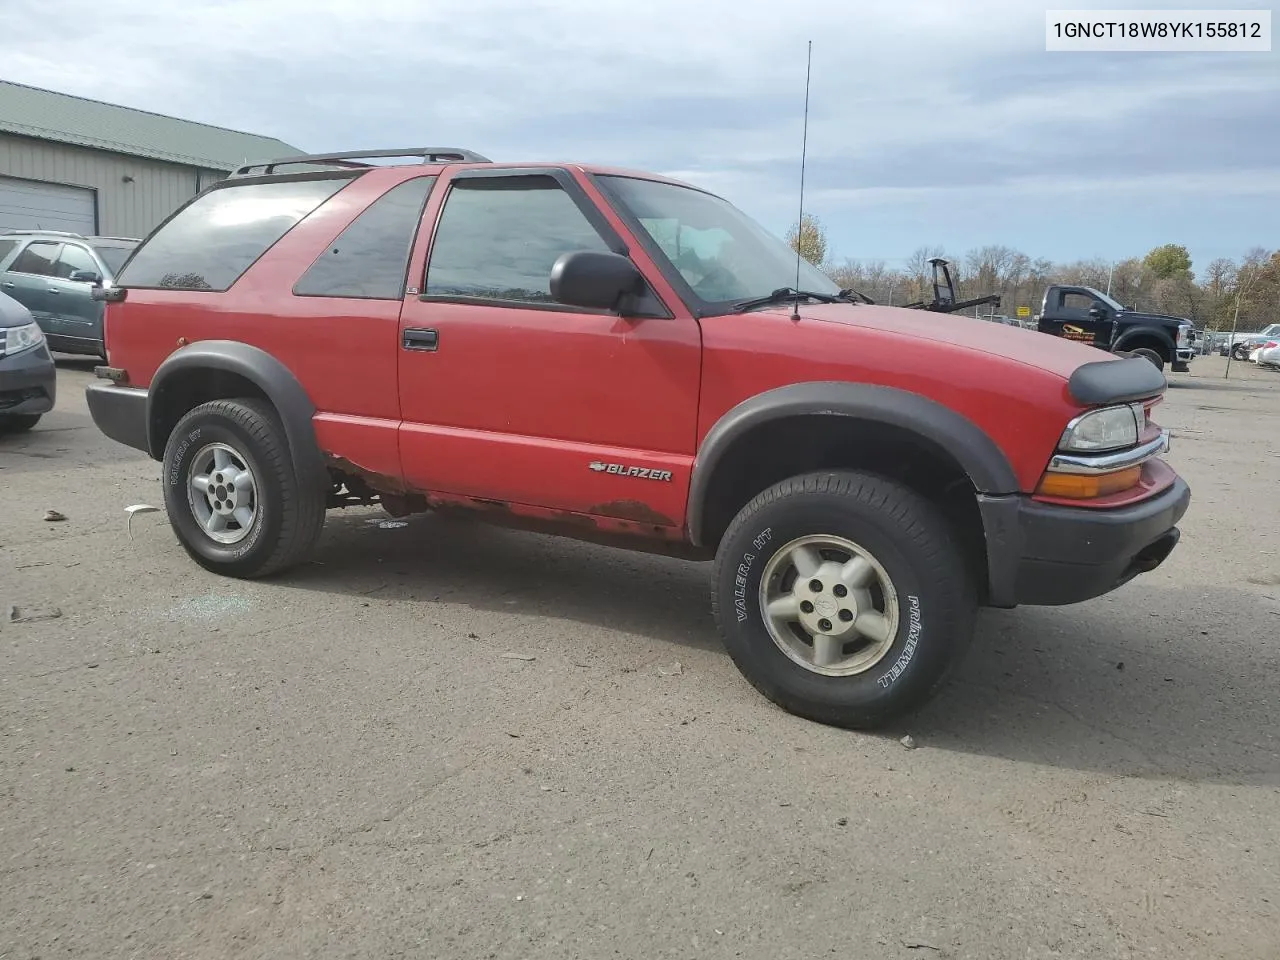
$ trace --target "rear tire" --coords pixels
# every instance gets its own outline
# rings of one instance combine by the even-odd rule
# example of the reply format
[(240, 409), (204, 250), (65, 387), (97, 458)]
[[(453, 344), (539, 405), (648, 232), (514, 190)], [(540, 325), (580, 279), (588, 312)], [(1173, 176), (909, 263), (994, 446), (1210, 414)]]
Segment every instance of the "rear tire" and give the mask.
[(791, 713), (822, 723), (849, 728), (873, 728), (919, 707), (933, 696), (971, 641), (978, 597), (950, 525), (929, 501), (892, 480), (859, 471), (816, 472), (788, 479), (761, 493), (738, 514), (721, 541), (714, 567), (714, 612), (725, 646), (740, 671), (764, 696)]
[(1154, 365), (1159, 370), (1163, 372), (1165, 361), (1158, 352), (1150, 348), (1139, 348), (1131, 351), (1132, 355), (1146, 359)]
[(42, 414), (27, 414), (23, 415), (0, 415), (0, 434), (23, 432), (28, 431), (35, 427), (41, 418)]
[(254, 398), (209, 401), (187, 412), (174, 427), (164, 452), (164, 491), (166, 506), (174, 533), (192, 558), (208, 570), (231, 577), (256, 578), (279, 572), (303, 562), (314, 547), (325, 521), (326, 489), (313, 477), (297, 477), (284, 430), (272, 405)]

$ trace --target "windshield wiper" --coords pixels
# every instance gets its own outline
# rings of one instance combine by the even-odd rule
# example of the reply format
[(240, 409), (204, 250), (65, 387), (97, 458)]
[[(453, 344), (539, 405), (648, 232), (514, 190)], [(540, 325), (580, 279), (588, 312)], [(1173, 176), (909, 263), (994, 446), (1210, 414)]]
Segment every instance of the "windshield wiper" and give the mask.
[(832, 303), (843, 302), (854, 303), (859, 302), (845, 290), (837, 294), (828, 294), (810, 291), (798, 290), (788, 287), (783, 287), (774, 290), (769, 295), (740, 301), (734, 304), (734, 312), (743, 312), (759, 307), (780, 304), (799, 299), (810, 299), (825, 303)]
[(852, 288), (845, 288), (840, 291), (840, 295), (844, 298), (852, 301), (854, 297), (869, 305), (875, 305), (875, 301), (866, 295)]

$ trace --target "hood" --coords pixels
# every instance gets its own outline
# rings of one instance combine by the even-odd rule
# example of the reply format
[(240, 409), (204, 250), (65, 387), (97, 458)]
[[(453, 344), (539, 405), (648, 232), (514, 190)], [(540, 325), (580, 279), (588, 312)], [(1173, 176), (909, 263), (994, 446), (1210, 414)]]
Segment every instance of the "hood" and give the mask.
[(1191, 320), (1174, 316), (1126, 310), (1118, 314), (1118, 318), (1126, 320), (1134, 320), (1176, 325), (1191, 324)]
[[(917, 349), (917, 345), (928, 342), (966, 349), (989, 356), (997, 356), (1051, 373), (1066, 379), (1082, 364), (1100, 360), (1109, 355), (1094, 347), (1031, 330), (958, 315), (898, 307), (844, 304), (812, 304), (800, 307), (802, 319), (862, 328), (903, 339), (903, 350)], [(790, 317), (788, 308), (775, 313)]]
[(21, 326), (33, 323), (33, 316), (25, 306), (6, 294), (0, 292), (0, 328)]

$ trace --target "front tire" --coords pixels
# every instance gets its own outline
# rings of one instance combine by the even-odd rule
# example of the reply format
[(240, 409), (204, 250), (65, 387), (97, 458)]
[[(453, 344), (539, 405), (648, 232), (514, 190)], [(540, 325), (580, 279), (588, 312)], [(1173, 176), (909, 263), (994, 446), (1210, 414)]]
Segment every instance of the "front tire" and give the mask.
[(324, 523), (325, 494), (314, 478), (296, 475), (284, 431), (272, 405), (254, 398), (210, 401), (193, 409), (180, 419), (170, 435), (164, 454), (164, 492), (167, 511), (176, 536), (193, 559), (209, 571), (246, 579), (267, 576), (303, 562), (315, 545)]
[(1156, 350), (1149, 348), (1139, 348), (1132, 351), (1132, 355), (1146, 359), (1154, 365), (1159, 370), (1163, 372), (1165, 362), (1162, 356)]
[(791, 713), (823, 723), (848, 728), (872, 728), (918, 708), (934, 694), (971, 641), (976, 611), (976, 592), (949, 524), (929, 501), (894, 481), (861, 471), (811, 473), (785, 480), (760, 494), (737, 515), (721, 542), (715, 562), (713, 606), (724, 644), (739, 670), (764, 696)]

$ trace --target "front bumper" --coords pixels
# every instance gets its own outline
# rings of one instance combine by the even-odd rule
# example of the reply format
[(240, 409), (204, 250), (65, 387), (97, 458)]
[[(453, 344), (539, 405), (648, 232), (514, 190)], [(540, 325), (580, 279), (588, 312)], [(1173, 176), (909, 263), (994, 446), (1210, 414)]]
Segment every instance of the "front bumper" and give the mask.
[(0, 356), (0, 416), (42, 414), (51, 410), (55, 406), (57, 374), (56, 367), (46, 344), (11, 355)]
[(86, 399), (93, 421), (100, 431), (111, 439), (147, 453), (151, 455), (148, 439), (147, 403), (148, 393), (146, 389), (123, 387), (107, 382), (90, 384), (86, 389)]
[(1175, 372), (1188, 372), (1190, 363), (1198, 353), (1194, 347), (1186, 347), (1184, 348), (1177, 348), (1175, 352), (1175, 358), (1172, 364), (1172, 370)]
[(1024, 496), (981, 497), (979, 502), (986, 528), (989, 571), (989, 605), (1000, 607), (1073, 604), (1104, 595), (1140, 574), (1156, 569), (1168, 556), (1181, 538), (1177, 524), (1190, 505), (1190, 488), (1177, 476), (1172, 485), (1154, 497), (1131, 506), (1104, 510), (1043, 504)]

